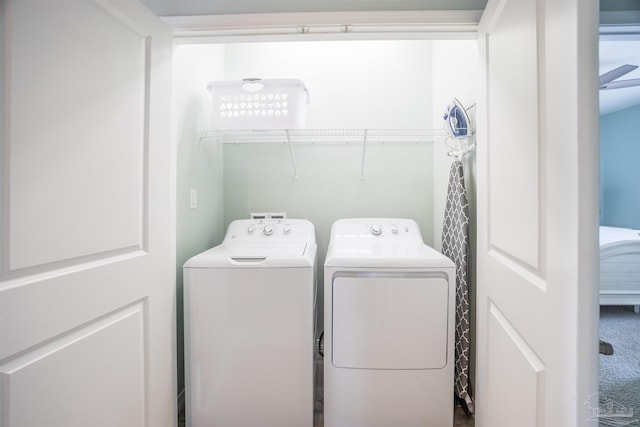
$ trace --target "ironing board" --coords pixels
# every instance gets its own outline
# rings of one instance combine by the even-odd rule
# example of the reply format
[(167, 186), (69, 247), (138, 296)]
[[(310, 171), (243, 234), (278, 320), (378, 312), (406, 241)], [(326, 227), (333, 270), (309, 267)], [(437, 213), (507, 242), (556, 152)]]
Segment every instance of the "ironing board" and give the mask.
[(468, 285), (469, 275), (469, 223), (468, 204), (464, 182), (463, 165), (461, 161), (456, 160), (451, 165), (444, 219), (442, 241), (442, 253), (451, 259), (456, 266), (456, 291), (455, 342), (455, 380), (454, 391), (458, 400), (465, 406), (465, 410), (469, 413), (474, 413), (473, 402), (469, 394), (469, 357), (470, 343), (469, 336), (470, 332), (469, 321), (469, 289)]

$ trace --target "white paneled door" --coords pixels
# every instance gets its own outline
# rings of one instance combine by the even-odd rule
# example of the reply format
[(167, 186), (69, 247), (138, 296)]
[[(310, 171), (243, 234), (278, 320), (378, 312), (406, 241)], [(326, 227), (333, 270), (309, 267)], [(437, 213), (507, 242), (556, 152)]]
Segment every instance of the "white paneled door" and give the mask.
[(173, 170), (170, 141), (170, 107), (171, 31), (137, 1), (85, 0), (48, 1), (34, 0), (0, 0), (0, 153), (2, 165), (0, 193), (0, 427), (126, 427), (175, 425), (174, 231)]
[(597, 2), (578, 0), (490, 0), (482, 20), (480, 35), (485, 91), (479, 112), (484, 117), (479, 121), (478, 158), (478, 183), (477, 400), (476, 425), (480, 427), (536, 426), (557, 427), (596, 425), (597, 394), (598, 330), (597, 322), (598, 202)]

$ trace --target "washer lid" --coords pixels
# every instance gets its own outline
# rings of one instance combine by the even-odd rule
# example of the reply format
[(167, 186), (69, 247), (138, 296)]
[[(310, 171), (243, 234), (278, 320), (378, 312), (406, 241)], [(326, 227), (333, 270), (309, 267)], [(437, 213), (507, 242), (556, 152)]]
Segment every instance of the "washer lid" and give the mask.
[(256, 243), (249, 245), (229, 243), (222, 246), (221, 251), (224, 251), (230, 258), (252, 258), (261, 257), (265, 258), (270, 257), (303, 257), (307, 246), (307, 242), (274, 242), (272, 243)]
[(193, 257), (185, 263), (184, 268), (216, 268), (287, 267), (307, 267), (314, 264), (316, 245), (312, 245), (305, 242), (282, 242), (260, 243), (256, 242), (250, 245), (229, 243), (220, 245)]

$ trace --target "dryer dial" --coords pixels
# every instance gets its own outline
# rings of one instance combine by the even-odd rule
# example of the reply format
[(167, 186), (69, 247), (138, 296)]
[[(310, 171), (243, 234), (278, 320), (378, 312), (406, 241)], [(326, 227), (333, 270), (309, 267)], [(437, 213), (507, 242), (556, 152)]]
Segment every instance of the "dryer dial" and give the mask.
[(382, 226), (379, 224), (375, 224), (370, 227), (370, 231), (374, 236), (378, 236), (382, 234)]
[(263, 234), (269, 236), (273, 234), (274, 230), (274, 229), (273, 225), (267, 224), (266, 224), (263, 229)]

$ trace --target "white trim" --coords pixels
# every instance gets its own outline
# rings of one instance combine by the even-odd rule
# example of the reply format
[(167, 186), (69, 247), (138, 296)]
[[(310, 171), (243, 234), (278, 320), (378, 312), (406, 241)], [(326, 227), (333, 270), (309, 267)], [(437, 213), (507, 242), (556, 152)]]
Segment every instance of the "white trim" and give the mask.
[(161, 18), (172, 28), (176, 41), (180, 43), (198, 41), (247, 41), (247, 37), (265, 36), (278, 39), (291, 38), (308, 40), (334, 38), (365, 38), (369, 37), (414, 38), (475, 38), (482, 11), (468, 11), (403, 11), (284, 13), (226, 15), (170, 16)]
[(484, 11), (478, 24), (478, 33), (481, 33), (480, 37), (485, 37), (481, 34), (489, 33), (493, 28), (498, 18), (501, 14), (506, 4), (506, 0), (488, 0), (487, 4)]

